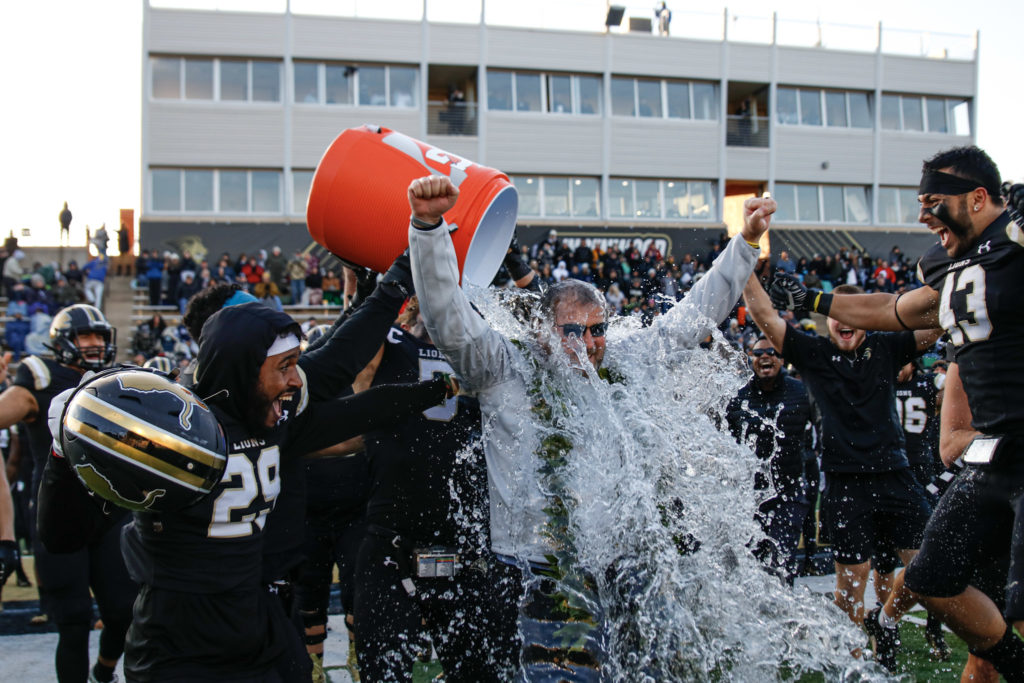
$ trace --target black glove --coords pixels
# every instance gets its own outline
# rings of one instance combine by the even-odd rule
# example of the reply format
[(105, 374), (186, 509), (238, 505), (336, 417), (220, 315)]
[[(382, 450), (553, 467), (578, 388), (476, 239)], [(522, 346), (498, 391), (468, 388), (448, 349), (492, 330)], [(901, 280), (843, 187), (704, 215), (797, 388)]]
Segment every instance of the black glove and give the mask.
[(392, 264), (384, 274), (378, 286), (391, 286), (397, 288), (401, 293), (403, 297), (407, 298), (415, 294), (411, 268), (409, 251), (407, 248)]
[(811, 291), (806, 288), (796, 277), (780, 271), (776, 273), (772, 283), (769, 288), (769, 293), (773, 306), (779, 311), (794, 310), (808, 310), (807, 301)]
[(517, 238), (514, 234), (509, 248), (503, 260), (503, 264), (508, 271), (513, 281), (517, 281), (529, 274), (532, 270), (522, 255)]
[(1001, 193), (1005, 199), (1009, 211), (1012, 218), (1022, 227), (1024, 227), (1024, 195), (1024, 184), (1019, 183), (1011, 185), (1008, 181), (1001, 186)]
[(7, 540), (0, 542), (0, 586), (3, 586), (8, 578), (16, 569), (19, 564), (20, 558), (20, 553), (18, 545), (15, 541)]

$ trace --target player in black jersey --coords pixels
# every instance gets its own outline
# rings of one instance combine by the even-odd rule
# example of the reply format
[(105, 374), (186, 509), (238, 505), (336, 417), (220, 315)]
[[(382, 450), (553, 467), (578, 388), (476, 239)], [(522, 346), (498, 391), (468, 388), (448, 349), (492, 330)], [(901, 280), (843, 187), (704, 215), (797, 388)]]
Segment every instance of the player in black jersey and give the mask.
[[(411, 680), (417, 636), (426, 625), (448, 681), (503, 681), (518, 658), (515, 596), (505, 593), (487, 549), (486, 470), (479, 450), (472, 447), (479, 436), (481, 415), (477, 399), (462, 395), (409, 418), (395, 429), (381, 430), (365, 435), (372, 484), (367, 511), (367, 532), (360, 549), (356, 571), (355, 618), (360, 676), (369, 682)], [(373, 379), (374, 386), (411, 381), (452, 370), (444, 355), (430, 342), (414, 298), (386, 339)]]
[[(115, 331), (96, 307), (81, 304), (60, 310), (51, 323), (49, 344), (57, 359), (28, 356), (19, 365), (13, 384), (0, 397), (0, 429), (21, 421), (27, 426), (29, 443), (34, 461), (31, 512), (37, 518), (40, 532), (33, 545), (41, 603), (58, 628), (59, 636), (55, 659), (57, 680), (83, 682), (91, 675), (95, 680), (110, 681), (123, 648), (136, 588), (129, 578), (119, 549), (119, 534), (128, 516), (121, 511), (106, 523), (97, 527), (78, 526), (66, 539), (56, 539), (53, 528), (65, 523), (83, 522), (71, 511), (73, 504), (92, 506), (85, 491), (66, 466), (50, 457), (52, 440), (46, 418), (52, 398), (65, 390), (77, 386), (85, 371), (108, 367), (116, 354)], [(105, 626), (100, 636), (100, 657), (90, 673), (88, 658), (88, 638), (92, 623), (91, 587)], [(60, 485), (64, 494), (59, 498), (36, 497), (44, 480), (48, 486)], [(7, 373), (6, 362), (0, 361), (0, 378)]]
[[(1024, 627), (1024, 562), (1013, 562), (1007, 582), (1006, 605), (1002, 615), (994, 602), (970, 584), (980, 554), (1010, 546), (1013, 558), (1024, 552), (1024, 536), (1013, 529), (1024, 520), (1024, 399), (1024, 318), (1020, 293), (1024, 288), (1024, 230), (1007, 213), (1000, 192), (1000, 175), (994, 162), (978, 147), (959, 147), (938, 154), (924, 163), (919, 195), (921, 210), (919, 218), (940, 240), (919, 262), (918, 273), (926, 285), (900, 295), (880, 294), (835, 298), (788, 283), (778, 296), (794, 308), (811, 308), (858, 327), (884, 330), (945, 328), (951, 339), (978, 437), (963, 456), (969, 468), (942, 498), (928, 526), (921, 552), (906, 572), (906, 584), (930, 610), (936, 611), (975, 653), (991, 661), (1008, 680), (1024, 680), (1024, 642), (1014, 635), (1007, 622)], [(900, 615), (890, 598), (882, 611), (888, 621)], [(1007, 193), (1016, 200), (1024, 191), (1017, 185)]]
[[(917, 550), (929, 511), (923, 490), (910, 473), (904, 445), (904, 437), (895, 411), (895, 379), (901, 367), (936, 342), (939, 331), (871, 335), (828, 318), (829, 338), (803, 333), (787, 325), (776, 311), (756, 276), (752, 276), (743, 293), (748, 310), (766, 337), (801, 374), (803, 380), (820, 408), (822, 428), (822, 469), (826, 474), (821, 510), (823, 521), (830, 533), (836, 568), (836, 603), (859, 626), (863, 621), (863, 597), (869, 574), (871, 554), (878, 548), (894, 546), (906, 563)], [(835, 290), (846, 297), (859, 288), (844, 284)]]
[(896, 408), (905, 437), (907, 457), (913, 474), (922, 486), (926, 487), (942, 469), (938, 451), (939, 431), (939, 410), (942, 398), (940, 375), (923, 369), (916, 361), (903, 366), (897, 378), (896, 391)]
[(203, 327), (194, 390), (212, 407), (226, 433), (229, 451), (226, 473), (212, 492), (198, 503), (175, 513), (137, 512), (124, 535), (124, 551), (130, 573), (141, 585), (126, 648), (125, 672), (132, 681), (199, 680), (263, 681), (292, 680), (292, 673), (281, 668), (287, 658), (292, 626), (278, 601), (270, 599), (263, 586), (263, 529), (281, 491), (286, 460), (394, 421), (402, 416), (442, 401), (448, 389), (444, 379), (413, 385), (399, 385), (336, 401), (311, 401), (298, 366), (300, 329), (290, 317), (260, 304), (249, 303), (224, 309), (213, 315)]

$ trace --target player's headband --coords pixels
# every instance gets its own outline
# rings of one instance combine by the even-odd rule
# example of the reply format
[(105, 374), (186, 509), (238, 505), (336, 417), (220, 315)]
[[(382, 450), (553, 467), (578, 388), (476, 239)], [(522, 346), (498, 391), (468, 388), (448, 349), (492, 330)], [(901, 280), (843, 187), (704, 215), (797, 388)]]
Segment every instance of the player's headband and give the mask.
[(266, 354), (268, 358), (291, 350), (300, 346), (300, 342), (299, 337), (292, 333), (287, 333), (279, 335), (268, 349)]
[(918, 194), (923, 195), (933, 194), (950, 195), (966, 194), (983, 185), (972, 180), (940, 171), (928, 170), (923, 173)]

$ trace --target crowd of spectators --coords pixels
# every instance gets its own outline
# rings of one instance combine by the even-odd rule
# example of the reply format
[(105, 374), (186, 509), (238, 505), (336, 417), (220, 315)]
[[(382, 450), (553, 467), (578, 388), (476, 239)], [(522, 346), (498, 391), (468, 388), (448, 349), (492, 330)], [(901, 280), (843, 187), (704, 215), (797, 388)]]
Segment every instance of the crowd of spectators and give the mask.
[(262, 249), (253, 254), (241, 253), (236, 259), (226, 252), (216, 259), (195, 259), (187, 249), (182, 254), (143, 250), (135, 263), (139, 287), (148, 290), (150, 305), (174, 305), (183, 313), (186, 302), (192, 295), (208, 286), (224, 283), (237, 283), (246, 291), (278, 310), (287, 304), (310, 306), (324, 303), (341, 304), (342, 290), (340, 274), (332, 270), (321, 272), (319, 262), (315, 256), (296, 251), (289, 260), (276, 245), (269, 253)]
[[(0, 248), (0, 270), (3, 282), (3, 293), (7, 300), (3, 339), (5, 347), (17, 359), (29, 354), (44, 354), (49, 352), (45, 345), (49, 340), (49, 327), (53, 317), (59, 310), (71, 305), (86, 302), (102, 308), (102, 283), (106, 276), (107, 258), (92, 257), (81, 269), (75, 260), (71, 260), (63, 270), (57, 262), (45, 264), (37, 262), (27, 265), (24, 251), (15, 249), (9, 253), (6, 248)], [(99, 289), (92, 286), (92, 282), (100, 282)]]
[[(624, 252), (615, 245), (603, 250), (584, 239), (573, 249), (554, 230), (534, 245), (520, 247), (523, 255), (546, 285), (569, 277), (593, 283), (604, 293), (612, 314), (640, 316), (645, 325), (681, 299), (694, 283), (701, 278), (727, 243), (728, 238), (724, 232), (703, 253), (685, 254), (679, 259), (670, 254), (662, 254), (653, 242), (642, 252), (634, 245)], [(815, 254), (811, 259), (802, 258), (794, 262), (784, 250), (772, 261), (762, 261), (757, 269), (781, 270), (796, 276), (809, 286), (829, 291), (840, 284), (855, 284), (870, 292), (899, 292), (919, 286), (914, 275), (915, 264), (909, 261), (897, 245), (886, 256), (873, 256), (847, 246), (830, 255)], [(756, 335), (752, 321), (747, 321), (740, 310), (722, 326), (726, 339), (738, 345)], [(807, 319), (801, 323), (806, 327), (814, 323)]]

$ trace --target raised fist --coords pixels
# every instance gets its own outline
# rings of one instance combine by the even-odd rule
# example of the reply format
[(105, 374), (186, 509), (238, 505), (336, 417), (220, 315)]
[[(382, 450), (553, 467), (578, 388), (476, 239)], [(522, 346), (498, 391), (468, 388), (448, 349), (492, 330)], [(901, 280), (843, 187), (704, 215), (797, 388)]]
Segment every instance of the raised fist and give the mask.
[(1001, 188), (1001, 193), (1005, 199), (1008, 207), (1015, 220), (1019, 222), (1024, 218), (1024, 184), (1019, 183), (1015, 184), (1004, 183)]
[(433, 224), (440, 222), (442, 216), (454, 206), (459, 192), (449, 177), (433, 175), (423, 177), (413, 180), (408, 189), (407, 193), (413, 217), (426, 223)]
[(769, 289), (769, 293), (773, 306), (779, 311), (809, 310), (808, 300), (810, 291), (796, 277), (782, 272), (777, 272)]

